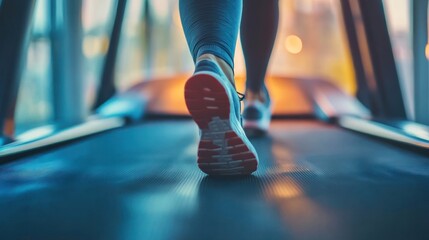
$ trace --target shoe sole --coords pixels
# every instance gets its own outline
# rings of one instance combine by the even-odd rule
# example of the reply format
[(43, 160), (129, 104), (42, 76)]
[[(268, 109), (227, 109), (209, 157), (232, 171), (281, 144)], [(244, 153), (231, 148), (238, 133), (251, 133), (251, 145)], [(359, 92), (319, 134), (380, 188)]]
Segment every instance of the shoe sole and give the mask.
[(241, 125), (238, 121), (231, 107), (231, 101), (226, 88), (223, 85), (216, 77), (206, 73), (198, 73), (191, 77), (185, 84), (185, 99), (187, 107), (193, 119), (197, 124), (201, 131), (201, 137), (198, 148), (198, 167), (205, 173), (211, 175), (247, 175), (257, 170), (258, 160), (256, 152), (242, 130), (240, 132)]

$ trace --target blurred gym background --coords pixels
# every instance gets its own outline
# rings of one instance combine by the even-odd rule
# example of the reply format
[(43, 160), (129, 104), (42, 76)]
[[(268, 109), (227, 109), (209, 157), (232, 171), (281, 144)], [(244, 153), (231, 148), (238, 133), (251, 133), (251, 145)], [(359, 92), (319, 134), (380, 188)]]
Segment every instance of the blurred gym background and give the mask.
[[(343, 25), (339, 2), (332, 0), (280, 0), (281, 7), (279, 32), (271, 61), (270, 69), (271, 75), (309, 77), (322, 77), (333, 82), (348, 93), (354, 94), (356, 90), (355, 76)], [(122, 91), (141, 81), (190, 73), (193, 67), (181, 27), (177, 0), (129, 0), (126, 8), (115, 73), (116, 86)], [(54, 108), (53, 71), (53, 42), (61, 31), (63, 17), (60, 11), (54, 11), (53, 1), (45, 0), (38, 0), (36, 4), (27, 58), (19, 92), (16, 115), (16, 134), (40, 126), (55, 123)], [(82, 57), (82, 72), (70, 77), (77, 81), (82, 94), (76, 96), (76, 101), (80, 106), (81, 118), (87, 117), (94, 103), (97, 90), (113, 24), (117, 0), (82, 0), (81, 16), (76, 16), (78, 27), (82, 32), (76, 34), (82, 39), (81, 49)], [(410, 25), (410, 0), (384, 0), (387, 20), (397, 65), (407, 112), (411, 120), (414, 118), (411, 34)], [(239, 76), (244, 74), (244, 61), (239, 43), (236, 54), (236, 72)]]

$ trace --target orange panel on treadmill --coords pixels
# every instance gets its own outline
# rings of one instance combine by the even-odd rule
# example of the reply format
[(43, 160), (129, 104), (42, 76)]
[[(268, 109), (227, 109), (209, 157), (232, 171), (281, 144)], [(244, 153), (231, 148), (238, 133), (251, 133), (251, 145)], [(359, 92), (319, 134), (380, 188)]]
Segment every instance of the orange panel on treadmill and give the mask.
[[(184, 98), (184, 86), (189, 75), (177, 75), (177, 76), (166, 78), (155, 79), (143, 82), (131, 88), (129, 91), (137, 91), (144, 95), (148, 100), (148, 113), (159, 114), (188, 115)], [(301, 115), (309, 115), (313, 113), (312, 105), (306, 96), (299, 83), (299, 79), (284, 77), (269, 77), (267, 80), (267, 85), (270, 92), (273, 105), (273, 111), (274, 115), (288, 115), (292, 116)], [(244, 77), (237, 77), (236, 80), (239, 91), (244, 89)]]

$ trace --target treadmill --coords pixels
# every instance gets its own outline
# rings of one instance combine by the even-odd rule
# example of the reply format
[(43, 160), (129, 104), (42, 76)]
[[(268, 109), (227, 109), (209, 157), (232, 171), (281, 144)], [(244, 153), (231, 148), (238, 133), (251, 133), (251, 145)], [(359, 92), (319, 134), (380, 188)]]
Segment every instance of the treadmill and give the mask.
[[(78, 125), (39, 129), (49, 133), (32, 139), (14, 138), (8, 127), (13, 118), (13, 107), (16, 99), (21, 57), (2, 54), (8, 51), (23, 52), (34, 1), (2, 0), (0, 4), (0, 36), (11, 36), (0, 40), (0, 121), (2, 129), (0, 153), (0, 239), (429, 239), (429, 128), (424, 124), (414, 122), (407, 119), (381, 0), (340, 0), (341, 7), (359, 87), (357, 96), (350, 96), (327, 81), (279, 76), (271, 76), (268, 83), (291, 95), (300, 103), (298, 108), (292, 102), (278, 102), (269, 134), (263, 137), (251, 139), (260, 157), (259, 169), (252, 175), (236, 177), (210, 177), (201, 172), (195, 164), (199, 137), (197, 125), (188, 116), (182, 98), (173, 109), (166, 101), (172, 92), (181, 92), (187, 76), (177, 76), (157, 81), (142, 82), (121, 93), (115, 92), (112, 70), (115, 65), (120, 33), (127, 1), (119, 0), (113, 25), (110, 45), (104, 65), (103, 76), (92, 118)], [(413, 1), (416, 9), (427, 9), (428, 1)], [(17, 19), (14, 25), (5, 23), (5, 19)], [(367, 61), (371, 62), (372, 72), (367, 71)], [(364, 29), (365, 38), (358, 37)], [(73, 6), (74, 1), (63, 1)]]

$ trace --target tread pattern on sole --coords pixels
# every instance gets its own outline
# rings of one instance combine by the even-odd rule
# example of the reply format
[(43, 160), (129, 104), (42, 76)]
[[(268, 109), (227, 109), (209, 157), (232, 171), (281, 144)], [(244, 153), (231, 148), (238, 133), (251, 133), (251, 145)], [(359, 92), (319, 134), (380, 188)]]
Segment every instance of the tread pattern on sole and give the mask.
[(185, 98), (187, 107), (192, 117), (201, 130), (201, 139), (198, 148), (198, 166), (204, 172), (210, 175), (239, 175), (250, 174), (256, 170), (258, 162), (255, 155), (231, 127), (230, 119), (230, 102), (225, 88), (217, 79), (210, 75), (206, 74), (198, 74), (191, 77), (187, 82), (185, 86)]

